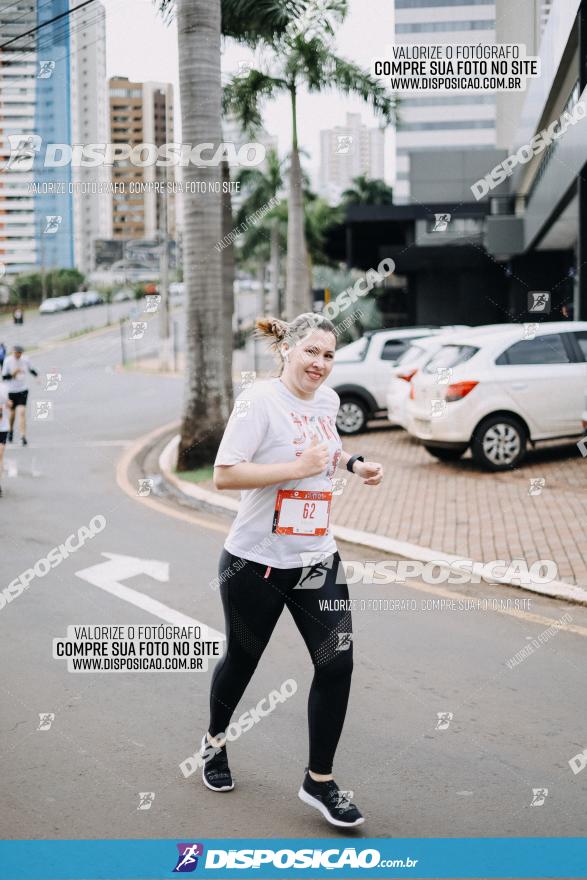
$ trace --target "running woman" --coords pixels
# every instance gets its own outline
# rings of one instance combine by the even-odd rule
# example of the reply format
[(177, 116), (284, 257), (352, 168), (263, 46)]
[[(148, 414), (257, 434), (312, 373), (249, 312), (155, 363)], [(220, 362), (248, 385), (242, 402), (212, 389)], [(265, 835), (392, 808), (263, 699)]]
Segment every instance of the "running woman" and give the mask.
[[(4, 454), (5, 446), (9, 429), (9, 417), (12, 404), (9, 398), (8, 393), (2, 382), (0, 382), (0, 481), (2, 478)], [(0, 484), (0, 497), (2, 497), (2, 489)]]
[(10, 424), (8, 434), (8, 441), (12, 443), (15, 418), (17, 410), (19, 414), (19, 427), (23, 447), (27, 445), (26, 430), (26, 407), (28, 395), (28, 383), (27, 372), (37, 377), (38, 373), (31, 365), (28, 357), (23, 356), (24, 348), (19, 345), (14, 345), (13, 354), (6, 357), (2, 370), (2, 378), (7, 385), (10, 399), (13, 407), (10, 413)]
[(226, 753), (226, 732), (234, 712), (252, 676), (284, 607), (288, 608), (312, 658), (315, 669), (308, 702), (309, 760), (298, 797), (321, 812), (331, 824), (348, 828), (365, 822), (359, 810), (339, 789), (332, 775), (333, 761), (347, 709), (353, 663), (352, 628), (348, 589), (336, 544), (329, 530), (332, 481), (337, 467), (345, 468), (375, 487), (383, 478), (382, 465), (344, 452), (335, 426), (340, 397), (324, 383), (333, 368), (336, 340), (333, 323), (317, 314), (302, 314), (289, 324), (271, 317), (256, 320), (258, 334), (269, 339), (282, 364), (279, 378), (256, 382), (238, 397), (215, 459), (214, 482), (217, 489), (241, 489), (241, 504), (220, 558), (219, 571), (227, 641), (225, 654), (212, 673), (209, 728), (202, 741), (203, 781), (213, 791), (228, 791), (235, 788)]

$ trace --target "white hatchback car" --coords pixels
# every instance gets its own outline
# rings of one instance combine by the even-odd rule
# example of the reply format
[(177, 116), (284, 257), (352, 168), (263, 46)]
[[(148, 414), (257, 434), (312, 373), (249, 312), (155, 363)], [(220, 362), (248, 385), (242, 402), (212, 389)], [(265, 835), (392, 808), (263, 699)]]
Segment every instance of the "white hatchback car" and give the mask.
[(340, 434), (350, 435), (359, 433), (365, 429), (368, 420), (381, 415), (385, 416), (387, 390), (391, 367), (414, 340), (441, 331), (428, 327), (411, 327), (367, 332), (359, 339), (343, 347), (336, 352), (334, 367), (326, 382), (339, 394), (341, 403), (337, 418), (337, 427)]
[(414, 341), (391, 368), (386, 400), (388, 421), (392, 424), (403, 428), (407, 428), (407, 404), (410, 388), (410, 381), (419, 369), (446, 343), (457, 337), (459, 331), (472, 329), (464, 325), (455, 325), (455, 328), (431, 331), (432, 335), (420, 338)]
[(458, 460), (469, 447), (476, 462), (488, 470), (499, 471), (514, 468), (523, 458), (528, 442), (581, 436), (583, 403), (587, 384), (587, 321), (564, 321), (529, 325), (514, 324), (480, 328), (460, 335), (458, 340), (444, 345), (412, 379), (407, 411), (407, 425), (409, 432), (419, 439), (431, 454), (442, 460)]

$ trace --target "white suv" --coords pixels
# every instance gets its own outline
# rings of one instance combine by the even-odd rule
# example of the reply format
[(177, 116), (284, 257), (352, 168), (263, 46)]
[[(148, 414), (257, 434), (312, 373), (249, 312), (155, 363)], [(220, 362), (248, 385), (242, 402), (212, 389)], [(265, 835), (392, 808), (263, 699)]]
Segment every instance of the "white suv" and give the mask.
[(497, 471), (513, 468), (522, 460), (528, 442), (581, 436), (583, 404), (587, 382), (587, 321), (566, 321), (527, 325), (500, 325), (460, 335), (458, 341), (443, 346), (413, 378), (407, 408), (408, 431), (421, 441), (429, 452), (441, 460), (458, 460), (469, 446), (476, 462), (487, 469)]
[(343, 347), (336, 352), (334, 367), (326, 382), (339, 394), (341, 403), (337, 419), (337, 427), (340, 434), (350, 435), (359, 433), (365, 429), (368, 420), (386, 414), (386, 395), (392, 366), (407, 349), (413, 340), (441, 332), (437, 329), (426, 327), (413, 327), (367, 332), (359, 339)]

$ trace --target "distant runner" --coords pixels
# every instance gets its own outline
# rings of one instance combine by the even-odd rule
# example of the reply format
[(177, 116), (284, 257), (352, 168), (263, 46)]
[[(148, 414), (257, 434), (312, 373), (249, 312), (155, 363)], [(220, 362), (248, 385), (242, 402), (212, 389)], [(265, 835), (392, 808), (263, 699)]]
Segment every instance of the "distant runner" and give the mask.
[(10, 422), (8, 432), (8, 443), (13, 441), (14, 425), (17, 409), (19, 413), (19, 428), (23, 446), (27, 446), (26, 429), (26, 407), (28, 395), (28, 372), (36, 377), (38, 373), (31, 365), (28, 357), (23, 356), (24, 348), (19, 345), (15, 345), (12, 354), (5, 358), (2, 370), (3, 385), (7, 386), (9, 397), (13, 406), (10, 415)]

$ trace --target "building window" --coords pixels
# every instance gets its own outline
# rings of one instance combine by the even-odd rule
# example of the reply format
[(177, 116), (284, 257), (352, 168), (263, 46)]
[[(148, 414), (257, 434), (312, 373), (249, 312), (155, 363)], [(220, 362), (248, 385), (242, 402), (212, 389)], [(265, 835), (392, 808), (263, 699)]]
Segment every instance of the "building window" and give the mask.
[(396, 33), (401, 34), (419, 33), (445, 31), (491, 30), (495, 28), (495, 20), (490, 20), (463, 21), (445, 22), (428, 22), (422, 23), (400, 24), (396, 24)]
[(395, 9), (408, 9), (428, 7), (437, 7), (483, 5), (493, 5), (493, 0), (396, 0), (395, 5)]
[(404, 132), (409, 131), (430, 131), (453, 130), (486, 129), (491, 129), (495, 127), (495, 120), (479, 120), (475, 121), (463, 120), (462, 121), (444, 122), (410, 123), (398, 124), (398, 131)]
[(495, 95), (477, 94), (473, 95), (440, 95), (436, 97), (406, 98), (401, 100), (402, 109), (410, 107), (437, 106), (468, 105), (472, 107), (482, 104), (494, 106), (496, 102)]

